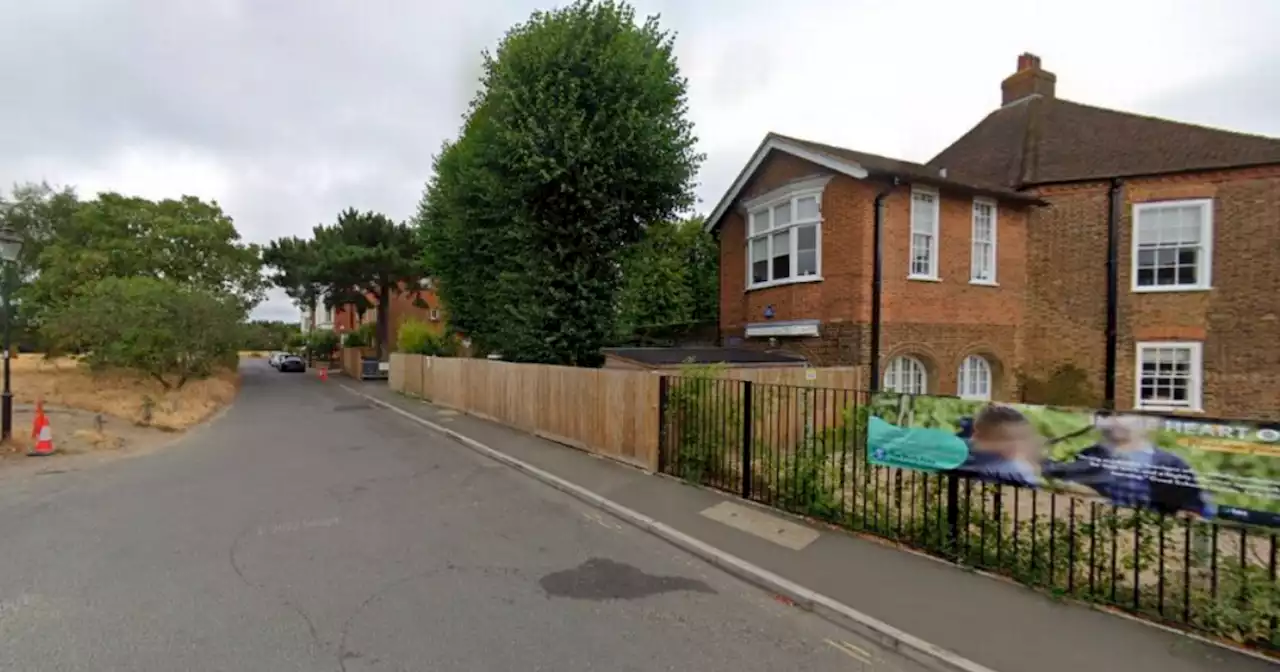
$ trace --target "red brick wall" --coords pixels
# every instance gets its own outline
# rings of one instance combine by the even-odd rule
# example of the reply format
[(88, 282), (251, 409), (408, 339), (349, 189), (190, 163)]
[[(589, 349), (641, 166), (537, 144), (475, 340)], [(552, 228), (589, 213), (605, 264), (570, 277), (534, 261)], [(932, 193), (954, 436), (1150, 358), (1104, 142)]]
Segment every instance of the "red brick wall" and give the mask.
[[(438, 334), (443, 332), (446, 325), (446, 317), (439, 298), (433, 290), (421, 290), (417, 293), (409, 292), (394, 294), (390, 306), (389, 317), (390, 323), (389, 342), (394, 349), (400, 325), (409, 320), (416, 320), (434, 327)], [(360, 319), (351, 305), (335, 307), (334, 329), (341, 332), (353, 330), (360, 325)], [(364, 321), (373, 323), (376, 319), (376, 309), (372, 308), (364, 316)], [(438, 310), (438, 320), (432, 321), (429, 314), (432, 309)], [(419, 299), (426, 303), (426, 307), (419, 307), (414, 303)], [(377, 301), (371, 294), (370, 301)]]
[(1033, 209), (1029, 216), (1027, 250), (1028, 281), (1026, 309), (1025, 354), (1019, 367), (1025, 375), (1046, 379), (1062, 366), (1072, 363), (1086, 374), (1084, 394), (1092, 405), (1102, 404), (1104, 386), (1106, 316), (1105, 311), (1106, 285), (1108, 182), (1041, 188), (1037, 194), (1051, 205)]
[[(1274, 252), (1280, 248), (1280, 168), (1273, 167), (1124, 180), (1119, 236), (1118, 329), (1116, 406), (1132, 409), (1135, 396), (1136, 342), (1146, 340), (1186, 340), (1203, 342), (1203, 411), (1211, 416), (1280, 418), (1280, 268)], [(1031, 214), (1028, 265), (1037, 271), (1030, 276), (1027, 307), (1027, 353), (1023, 370), (1040, 377), (1071, 361), (1084, 370), (1100, 403), (1103, 390), (1105, 352), (1107, 183), (1041, 188), (1040, 195), (1051, 204)], [(1139, 293), (1131, 292), (1132, 210), (1135, 203), (1192, 198), (1214, 198), (1212, 290), (1196, 292)]]
[[(997, 397), (1010, 399), (1016, 392), (1015, 376), (1027, 283), (1025, 264), (1027, 207), (999, 206), (997, 220), (997, 283), (995, 287), (970, 285), (972, 196), (942, 192), (940, 201), (939, 282), (908, 281), (910, 204), (910, 187), (902, 186), (885, 199), (884, 243), (883, 363), (899, 354), (914, 354), (930, 368), (929, 386), (938, 393), (955, 394), (957, 368), (968, 354), (981, 354), (992, 363)], [(744, 292), (746, 281), (745, 213), (734, 207), (721, 222), (721, 328), (723, 337), (743, 337), (746, 323), (764, 322), (765, 306), (774, 306), (774, 320), (821, 319), (821, 334), (818, 338), (778, 339), (778, 347), (800, 353), (819, 365), (865, 364), (870, 358), (869, 328), (873, 249), (874, 198), (885, 185), (835, 174), (825, 188), (822, 199), (821, 282), (778, 286)], [(791, 156), (775, 154), (764, 162), (740, 198), (745, 200), (799, 180), (832, 174), (827, 170)], [(750, 347), (769, 347), (768, 339), (743, 341)]]
[[(1203, 340), (1204, 410), (1208, 415), (1280, 418), (1280, 263), (1276, 263), (1280, 245), (1280, 167), (1128, 181), (1125, 206), (1120, 228), (1119, 335), (1116, 402), (1126, 408), (1134, 401), (1135, 341), (1166, 339)], [(1137, 294), (1128, 291), (1131, 286), (1132, 202), (1208, 197), (1214, 198), (1212, 289), (1204, 292), (1151, 293)]]

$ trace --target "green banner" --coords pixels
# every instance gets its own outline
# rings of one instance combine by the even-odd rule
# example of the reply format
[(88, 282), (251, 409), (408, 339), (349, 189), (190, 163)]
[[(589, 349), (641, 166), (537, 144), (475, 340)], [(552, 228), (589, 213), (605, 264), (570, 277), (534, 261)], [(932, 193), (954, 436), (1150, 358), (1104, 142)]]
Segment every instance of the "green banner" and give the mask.
[(1003, 485), (1050, 489), (1095, 497), (1122, 506), (1280, 527), (1280, 424), (1098, 411), (886, 393), (873, 398), (868, 430), (868, 460), (874, 465), (947, 473)]

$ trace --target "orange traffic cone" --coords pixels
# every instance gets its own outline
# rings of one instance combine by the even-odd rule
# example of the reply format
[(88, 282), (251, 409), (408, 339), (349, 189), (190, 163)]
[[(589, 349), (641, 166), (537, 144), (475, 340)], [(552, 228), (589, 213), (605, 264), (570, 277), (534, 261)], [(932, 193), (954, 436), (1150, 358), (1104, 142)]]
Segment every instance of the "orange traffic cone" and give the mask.
[(38, 401), (36, 407), (36, 414), (33, 423), (32, 438), (37, 440), (34, 450), (27, 455), (31, 456), (45, 456), (52, 455), (55, 450), (52, 438), (51, 425), (43, 410), (42, 401)]
[(319, 377), (321, 381), (328, 381), (327, 367), (320, 369), (319, 373)]

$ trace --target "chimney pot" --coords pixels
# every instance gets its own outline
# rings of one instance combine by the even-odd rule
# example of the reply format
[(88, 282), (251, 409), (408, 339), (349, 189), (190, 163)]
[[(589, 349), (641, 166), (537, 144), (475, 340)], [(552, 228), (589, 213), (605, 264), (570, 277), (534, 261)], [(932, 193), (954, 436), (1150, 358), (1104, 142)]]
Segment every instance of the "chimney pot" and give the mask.
[(1036, 70), (1040, 69), (1041, 61), (1039, 57), (1033, 54), (1028, 52), (1021, 54), (1018, 58), (1017, 71), (1019, 72), (1027, 70)]

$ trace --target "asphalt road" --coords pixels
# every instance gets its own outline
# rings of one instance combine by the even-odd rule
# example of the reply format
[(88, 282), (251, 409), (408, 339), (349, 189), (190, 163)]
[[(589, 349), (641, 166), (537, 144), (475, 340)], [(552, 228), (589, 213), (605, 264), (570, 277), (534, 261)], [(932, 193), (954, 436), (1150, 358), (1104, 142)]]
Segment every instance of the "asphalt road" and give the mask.
[[(694, 670), (701, 672), (894, 670), (916, 672), (917, 668), (666, 545), (535, 481), (494, 463), (312, 376), (277, 373), (261, 361), (249, 361), (240, 399), (224, 416), (159, 452), (91, 467), (0, 473), (0, 671), (305, 671)], [(859, 648), (877, 657), (871, 666), (860, 660)]]

